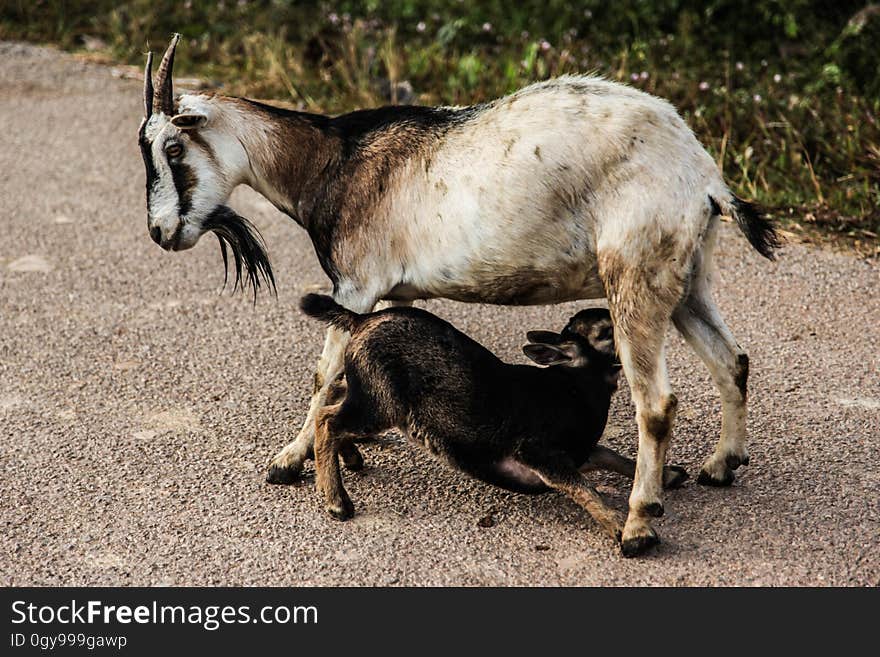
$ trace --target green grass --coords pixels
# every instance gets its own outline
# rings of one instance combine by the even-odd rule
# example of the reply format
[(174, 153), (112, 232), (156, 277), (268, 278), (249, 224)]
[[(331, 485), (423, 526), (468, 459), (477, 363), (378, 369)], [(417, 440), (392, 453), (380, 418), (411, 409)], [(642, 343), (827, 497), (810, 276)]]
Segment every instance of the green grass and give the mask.
[(288, 101), (307, 110), (335, 113), (389, 102), (388, 83), (409, 81), (419, 103), (467, 104), (491, 99), (537, 80), (564, 73), (595, 72), (670, 99), (714, 157), (735, 191), (768, 207), (789, 231), (809, 239), (829, 239), (864, 254), (880, 255), (880, 56), (875, 45), (880, 34), (880, 13), (852, 21), (862, 2), (812, 3), (802, 0), (762, 0), (744, 8), (733, 1), (629, 0), (613, 3), (550, 0), (521, 2), (438, 0), (367, 0), (313, 4), (280, 0), (197, 2), (134, 0), (125, 3), (48, 0), (9, 0), (0, 10), (0, 37), (54, 43), (71, 50), (83, 50), (84, 36), (100, 39), (99, 51), (111, 60), (142, 64), (145, 49), (162, 50), (172, 30), (183, 34), (175, 72), (215, 80), (225, 93)]

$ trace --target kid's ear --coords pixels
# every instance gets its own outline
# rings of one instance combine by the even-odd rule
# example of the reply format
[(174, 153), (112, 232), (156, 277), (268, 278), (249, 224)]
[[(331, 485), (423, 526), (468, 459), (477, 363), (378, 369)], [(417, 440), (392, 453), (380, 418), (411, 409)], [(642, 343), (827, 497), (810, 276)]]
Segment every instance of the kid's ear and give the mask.
[(171, 118), (171, 123), (182, 130), (191, 130), (201, 128), (207, 122), (207, 118), (204, 114), (189, 113), (185, 114), (178, 114)]
[(527, 332), (527, 338), (528, 342), (538, 344), (558, 345), (563, 341), (563, 337), (559, 334), (551, 331), (536, 330)]
[(568, 364), (581, 357), (580, 349), (576, 343), (566, 341), (557, 345), (553, 345), (544, 343), (530, 344), (523, 346), (523, 350), (524, 354), (537, 364), (549, 366), (563, 364)]

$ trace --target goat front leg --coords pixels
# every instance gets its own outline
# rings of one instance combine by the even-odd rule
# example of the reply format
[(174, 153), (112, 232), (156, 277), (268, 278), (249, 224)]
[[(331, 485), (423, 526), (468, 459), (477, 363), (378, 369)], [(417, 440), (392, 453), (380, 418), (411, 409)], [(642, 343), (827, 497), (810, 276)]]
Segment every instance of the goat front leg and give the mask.
[[(632, 459), (628, 458), (609, 448), (597, 444), (591, 452), (587, 461), (578, 469), (582, 472), (601, 470), (611, 471), (625, 476), (634, 480), (636, 469), (636, 462)], [(690, 476), (682, 466), (673, 465), (663, 467), (663, 488), (672, 489), (680, 487)]]
[[(317, 415), (325, 404), (331, 388), (343, 372), (344, 354), (350, 337), (348, 333), (331, 327), (327, 332), (323, 350), (318, 362), (313, 392), (306, 418), (295, 440), (282, 449), (270, 462), (266, 482), (274, 484), (291, 484), (297, 480), (306, 459), (314, 457), (315, 430)], [(377, 310), (393, 305), (410, 305), (410, 302), (375, 302), (375, 296), (353, 296), (349, 298), (336, 298), (337, 302), (355, 312), (366, 312), (373, 308)], [(356, 468), (358, 459), (347, 446), (342, 452), (347, 466)]]
[(700, 274), (695, 280), (690, 294), (676, 310), (673, 319), (677, 329), (705, 363), (721, 396), (722, 408), (721, 436), (712, 455), (705, 462), (697, 480), (700, 484), (716, 486), (729, 486), (734, 480), (734, 470), (750, 463), (746, 442), (747, 385), (749, 370), (749, 358), (739, 346), (725, 323), (710, 294), (705, 274)]
[(350, 336), (347, 332), (331, 327), (327, 332), (323, 350), (319, 360), (314, 380), (314, 387), (306, 419), (295, 440), (283, 448), (271, 461), (266, 479), (269, 484), (291, 484), (297, 480), (306, 459), (313, 457), (316, 420), (317, 414), (325, 404), (325, 399), (332, 384), (342, 372), (344, 353)]

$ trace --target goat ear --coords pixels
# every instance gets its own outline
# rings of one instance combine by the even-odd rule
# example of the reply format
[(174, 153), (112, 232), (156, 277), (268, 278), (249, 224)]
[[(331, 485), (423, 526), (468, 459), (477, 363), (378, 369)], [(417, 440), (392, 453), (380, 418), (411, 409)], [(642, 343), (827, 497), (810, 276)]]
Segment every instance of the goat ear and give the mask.
[(189, 113), (185, 114), (178, 114), (171, 118), (171, 123), (182, 130), (191, 130), (201, 128), (207, 121), (207, 117), (202, 114)]
[(559, 345), (553, 345), (541, 343), (537, 344), (528, 344), (522, 347), (524, 354), (537, 364), (549, 366), (570, 363), (579, 355), (577, 346), (571, 342), (565, 342)]
[(563, 340), (562, 336), (557, 333), (549, 331), (536, 330), (527, 332), (527, 339), (529, 343), (556, 345), (560, 344)]

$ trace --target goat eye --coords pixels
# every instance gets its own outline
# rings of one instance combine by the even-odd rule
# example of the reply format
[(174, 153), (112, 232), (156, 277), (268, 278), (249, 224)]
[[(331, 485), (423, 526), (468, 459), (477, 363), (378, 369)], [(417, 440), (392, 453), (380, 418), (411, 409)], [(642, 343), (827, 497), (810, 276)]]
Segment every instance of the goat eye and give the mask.
[(166, 154), (171, 158), (176, 158), (180, 156), (183, 151), (183, 147), (179, 144), (172, 144), (166, 147)]

